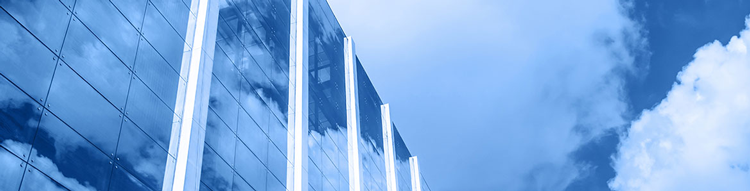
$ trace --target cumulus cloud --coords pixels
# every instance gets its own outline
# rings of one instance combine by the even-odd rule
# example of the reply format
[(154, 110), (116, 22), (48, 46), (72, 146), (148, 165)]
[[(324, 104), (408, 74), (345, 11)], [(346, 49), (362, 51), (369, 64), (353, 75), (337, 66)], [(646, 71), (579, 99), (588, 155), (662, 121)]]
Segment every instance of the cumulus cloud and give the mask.
[(635, 121), (619, 147), (619, 155), (615, 157), (614, 165), (617, 175), (608, 185), (615, 190), (737, 190), (750, 190), (750, 57), (747, 50), (750, 45), (750, 17), (746, 17), (747, 28), (740, 32), (740, 37), (734, 36), (725, 47), (717, 40), (698, 49), (694, 56), (694, 60), (678, 75), (678, 81), (662, 102), (652, 110), (647, 110)]

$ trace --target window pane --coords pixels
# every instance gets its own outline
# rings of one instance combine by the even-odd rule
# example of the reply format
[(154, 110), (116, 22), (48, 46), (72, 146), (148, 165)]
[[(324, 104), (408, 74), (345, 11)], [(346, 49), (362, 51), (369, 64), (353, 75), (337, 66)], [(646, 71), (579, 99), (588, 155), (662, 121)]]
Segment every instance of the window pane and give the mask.
[(178, 0), (155, 0), (151, 2), (153, 2), (155, 6), (160, 12), (168, 21), (173, 28), (180, 34), (180, 36), (184, 38), (187, 30), (188, 18), (190, 13), (188, 8), (182, 1)]
[[(43, 174), (39, 171), (29, 166), (25, 174), (23, 179), (23, 183), (20, 189), (22, 191), (37, 191), (41, 190), (50, 191), (68, 191), (63, 186), (53, 181), (48, 177)], [(83, 189), (88, 189), (85, 187), (79, 187)], [(74, 179), (70, 181), (75, 181)]]
[(240, 112), (240, 121), (239, 125), (238, 136), (247, 147), (260, 158), (262, 163), (267, 164), (267, 151), (269, 140), (264, 132), (257, 125), (249, 115), (244, 112)]
[(36, 100), (44, 99), (47, 93), (54, 69), (56, 61), (55, 55), (16, 22), (4, 11), (0, 11), (0, 36), (4, 37), (0, 39), (0, 57), (0, 73), (8, 78), (32, 96)]
[(212, 79), (210, 94), (210, 98), (209, 105), (216, 113), (227, 125), (233, 129), (236, 129), (237, 125), (237, 120), (239, 108), (239, 105), (219, 80), (214, 76)]
[(132, 65), (134, 59), (139, 36), (135, 29), (125, 18), (109, 1), (93, 0), (79, 0), (75, 7), (75, 13), (89, 29), (109, 47), (122, 61), (128, 65)]
[(111, 171), (111, 160), (101, 151), (75, 132), (61, 121), (52, 115), (46, 115), (41, 118), (40, 128), (35, 139), (31, 158), (28, 162), (61, 184), (70, 189), (75, 190), (81, 190), (85, 188), (92, 189), (103, 190), (107, 188)]
[(85, 137), (107, 153), (114, 153), (120, 125), (121, 117), (121, 113), (109, 103), (99, 94), (69, 68), (63, 65), (58, 67), (51, 88), (49, 97), (48, 106), (52, 112), (59, 117), (79, 133)]
[(120, 10), (123, 14), (136, 28), (140, 28), (142, 24), (143, 18), (144, 13), (147, 0), (111, 0), (115, 7)]
[(140, 129), (130, 122), (123, 122), (122, 132), (121, 135), (116, 156), (117, 162), (129, 171), (142, 182), (144, 183), (154, 190), (161, 190), (166, 166), (167, 153), (165, 149), (161, 147), (151, 138)]
[(238, 160), (235, 167), (239, 175), (243, 177), (247, 182), (257, 190), (265, 190), (266, 186), (266, 181), (265, 183), (266, 175), (266, 168), (258, 159), (247, 147), (243, 146), (238, 146), (236, 151)]
[(208, 113), (206, 132), (206, 144), (210, 146), (220, 157), (224, 159), (227, 163), (232, 164), (234, 163), (235, 155), (234, 151), (235, 149), (235, 140), (236, 138), (233, 132), (218, 118), (211, 108)]
[(251, 191), (255, 190), (238, 175), (239, 174), (234, 173), (234, 178), (232, 191)]
[(51, 0), (44, 0), (40, 1), (0, 1), (0, 5), (12, 15), (17, 20), (32, 32), (37, 37), (53, 51), (59, 52), (71, 14), (59, 1)]
[(146, 39), (172, 66), (176, 71), (180, 71), (181, 61), (183, 56), (184, 40), (171, 28), (169, 24), (151, 4), (146, 9), (145, 17), (143, 25), (143, 35)]
[[(19, 188), (26, 163), (25, 163), (20, 159), (3, 148), (0, 148), (0, 169), (4, 169), (0, 171), (0, 190), (16, 190)], [(6, 144), (5, 140), (2, 144)], [(10, 140), (6, 140), (9, 142), (11, 142)]]
[(178, 72), (173, 69), (156, 51), (154, 48), (144, 41), (139, 45), (139, 49), (134, 68), (135, 74), (157, 95), (169, 108), (173, 109), (176, 102), (176, 97), (179, 83), (181, 79)]
[(125, 102), (129, 84), (130, 70), (124, 65), (93, 35), (78, 21), (74, 19), (71, 23), (64, 46), (62, 56), (63, 60), (89, 83), (93, 86), (118, 108), (122, 108)]
[(112, 181), (110, 185), (110, 191), (147, 191), (151, 190), (146, 185), (141, 182), (134, 176), (125, 171), (123, 168), (118, 167), (114, 171), (112, 177)]
[(0, 76), (0, 92), (4, 92), (0, 96), (0, 145), (1, 145), (17, 155), (26, 159), (29, 152), (31, 142), (38, 124), (39, 117), (41, 112), (39, 105), (5, 79)]
[(126, 109), (126, 115), (133, 121), (160, 145), (164, 148), (168, 148), (174, 114), (169, 108), (138, 79), (133, 79)]
[(213, 191), (227, 191), (231, 189), (233, 175), (231, 167), (220, 158), (216, 154), (215, 152), (208, 147), (204, 147), (203, 161), (201, 173), (201, 182), (202, 182)]

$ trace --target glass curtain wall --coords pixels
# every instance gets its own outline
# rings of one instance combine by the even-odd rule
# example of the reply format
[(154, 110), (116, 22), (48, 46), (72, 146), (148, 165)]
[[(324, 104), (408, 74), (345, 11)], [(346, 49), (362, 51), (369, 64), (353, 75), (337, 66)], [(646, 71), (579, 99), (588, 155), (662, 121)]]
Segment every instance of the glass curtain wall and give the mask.
[[(179, 126), (182, 116), (175, 112), (179, 89), (185, 89), (187, 76), (180, 76), (185, 51), (191, 48), (186, 43), (188, 22), (197, 16), (189, 11), (191, 0), (46, 0), (33, 1), (0, 0), (0, 129), (0, 184), (0, 190), (162, 190), (167, 164), (175, 161), (175, 154), (169, 151), (174, 126)], [(287, 158), (287, 122), (289, 87), (290, 0), (211, 0), (219, 5), (218, 20), (214, 21), (217, 26), (214, 51), (203, 154), (194, 157), (201, 162), (200, 190), (286, 190), (287, 168), (292, 165)], [(310, 190), (321, 191), (326, 190), (345, 191), (349, 189), (343, 43), (345, 35), (326, 0), (309, 0), (309, 104), (308, 181)], [(360, 116), (359, 152), (362, 190), (374, 191), (386, 190), (385, 165), (381, 114), (380, 107), (383, 103), (357, 57), (356, 62)], [(396, 162), (399, 190), (410, 190), (409, 152), (394, 125)], [(422, 189), (430, 190), (424, 181)]]
[(308, 61), (309, 75), (309, 147), (308, 182), (310, 191), (345, 191), (349, 189), (348, 170), (347, 129), (344, 76), (344, 45), (343, 40), (345, 36), (342, 30), (325, 0), (310, 0), (309, 11), (308, 37), (309, 41), (309, 57)]
[(411, 174), (411, 170), (409, 160), (412, 156), (405, 144), (405, 143), (397, 129), (395, 123), (392, 123), (392, 127), (395, 158), (396, 182), (397, 187), (399, 191), (407, 191), (412, 189)]
[(287, 167), (290, 163), (287, 158), (287, 116), (289, 72), (288, 70), (289, 18), (290, 5), (288, 0), (220, 0), (213, 68), (201, 176), (201, 190), (269, 190), (278, 191), (285, 190)]
[(387, 189), (385, 174), (385, 164), (382, 120), (381, 115), (381, 106), (383, 103), (362, 66), (358, 58), (356, 58), (357, 78), (359, 93), (360, 125), (359, 154), (361, 159), (360, 169), (361, 173), (361, 189), (368, 191), (378, 191)]
[(173, 120), (181, 118), (174, 111), (178, 86), (184, 86), (186, 80), (179, 74), (190, 12), (188, 5), (179, 0), (167, 1), (108, 1), (78, 0), (14, 1), (2, 0), (0, 4), (0, 64), (0, 170), (0, 190), (161, 190), (167, 160), (174, 160), (174, 155), (167, 153)]

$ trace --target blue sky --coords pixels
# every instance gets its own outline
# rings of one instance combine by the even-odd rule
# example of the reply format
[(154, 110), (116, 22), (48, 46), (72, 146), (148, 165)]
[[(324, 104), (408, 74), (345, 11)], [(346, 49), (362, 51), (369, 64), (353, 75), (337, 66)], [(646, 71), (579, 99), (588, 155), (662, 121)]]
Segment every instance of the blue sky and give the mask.
[[(732, 90), (750, 88), (741, 82), (750, 72), (744, 44), (750, 41), (750, 35), (740, 35), (746, 27), (745, 17), (750, 13), (750, 2), (740, 0), (634, 1), (598, 0), (563, 1), (539, 0), (517, 1), (503, 0), (328, 0), (346, 33), (354, 37), (359, 57), (384, 101), (391, 104), (392, 115), (412, 153), (420, 157), (421, 170), (433, 190), (687, 190), (678, 184), (701, 190), (710, 189), (706, 186), (720, 181), (698, 176), (673, 176), (677, 174), (711, 174), (731, 189), (747, 188), (749, 155), (745, 146), (750, 137), (745, 127), (750, 123), (737, 119), (748, 110), (743, 103), (745, 92)], [(715, 154), (711, 160), (694, 156), (702, 154)]]

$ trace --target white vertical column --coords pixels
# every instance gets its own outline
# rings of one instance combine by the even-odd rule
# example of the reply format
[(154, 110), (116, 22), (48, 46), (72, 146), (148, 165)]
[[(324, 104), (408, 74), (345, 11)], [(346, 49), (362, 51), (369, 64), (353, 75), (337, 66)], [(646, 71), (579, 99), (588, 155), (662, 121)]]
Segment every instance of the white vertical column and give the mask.
[(348, 148), (349, 190), (352, 191), (360, 191), (361, 182), (360, 181), (360, 164), (358, 146), (360, 130), (359, 123), (359, 101), (357, 79), (357, 71), (355, 59), (355, 52), (353, 39), (350, 37), (344, 37), (344, 44), (345, 68), (346, 103), (347, 121)]
[(383, 132), (384, 147), (385, 157), (385, 162), (387, 185), (387, 191), (397, 191), (397, 187), (395, 167), (395, 162), (392, 126), (390, 115), (389, 105), (384, 103), (381, 107), (381, 111)]
[(308, 186), (307, 168), (308, 162), (308, 68), (307, 64), (308, 56), (308, 36), (307, 32), (308, 26), (308, 10), (309, 4), (307, 0), (291, 0), (290, 29), (290, 41), (289, 84), (288, 139), (287, 156), (291, 163), (288, 163), (287, 172), (287, 189), (293, 191), (308, 191)]
[(410, 163), (411, 179), (412, 191), (421, 191), (421, 182), (420, 177), (421, 179), (419, 168), (417, 155), (409, 158)]
[(191, 7), (184, 48), (180, 73), (181, 78), (185, 79), (186, 84), (180, 83), (176, 97), (175, 110), (176, 114), (173, 119), (172, 133), (170, 139), (169, 151), (162, 190), (198, 190), (202, 160), (203, 142), (205, 138), (205, 126), (206, 110), (208, 106), (208, 97), (210, 89), (211, 75), (213, 64), (213, 44), (215, 43), (216, 27), (218, 19), (218, 5), (216, 1), (204, 0), (192, 0)]

